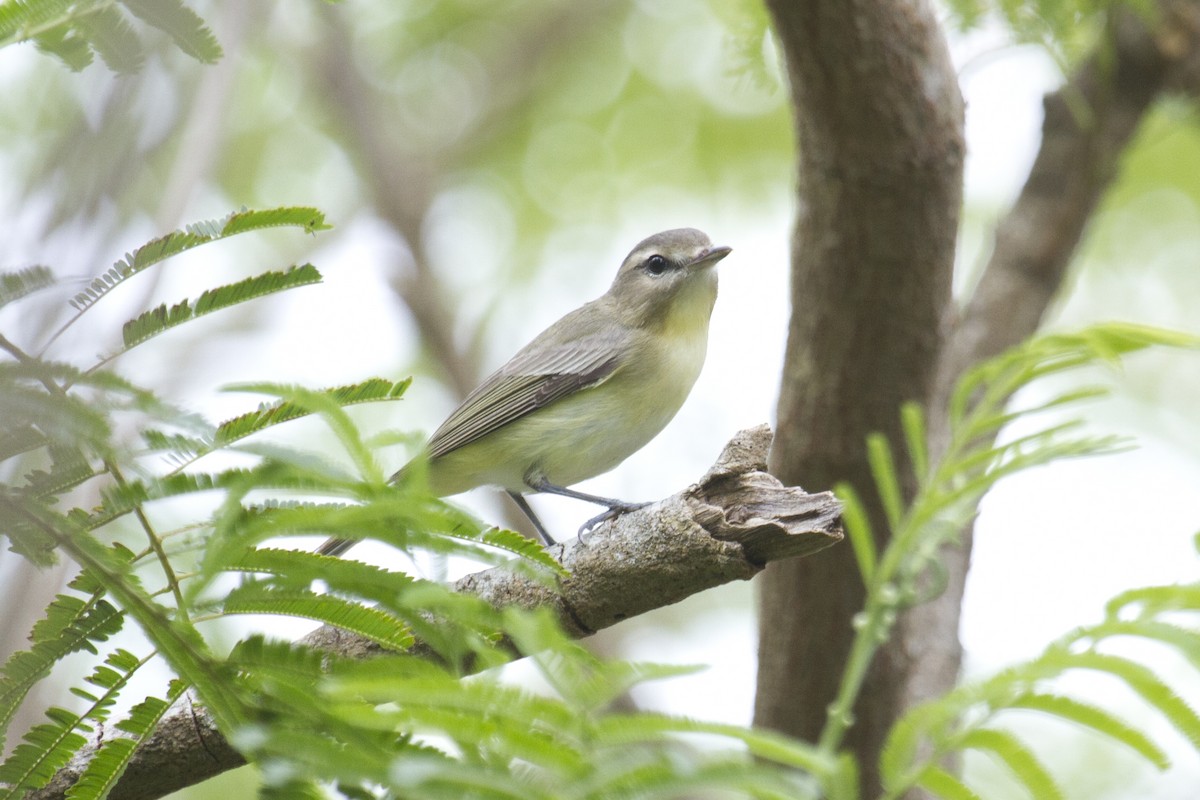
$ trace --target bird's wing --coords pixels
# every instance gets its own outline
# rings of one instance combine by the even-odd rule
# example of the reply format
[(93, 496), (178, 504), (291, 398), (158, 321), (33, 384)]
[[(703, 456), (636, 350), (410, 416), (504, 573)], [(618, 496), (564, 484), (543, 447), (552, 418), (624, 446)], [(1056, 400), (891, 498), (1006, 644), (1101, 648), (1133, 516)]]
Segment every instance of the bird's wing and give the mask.
[(602, 383), (615, 371), (625, 335), (623, 331), (594, 334), (555, 344), (548, 344), (540, 337), (524, 349), (471, 393), (438, 429), (428, 443), (428, 457), (435, 458), (472, 442), (526, 415), (578, 390)]

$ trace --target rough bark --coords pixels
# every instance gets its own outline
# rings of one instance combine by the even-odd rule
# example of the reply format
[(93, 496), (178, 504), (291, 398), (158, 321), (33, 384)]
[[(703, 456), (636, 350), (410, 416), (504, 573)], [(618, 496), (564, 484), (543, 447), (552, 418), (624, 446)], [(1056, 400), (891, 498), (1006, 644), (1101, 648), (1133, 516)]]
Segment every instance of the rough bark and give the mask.
[[(628, 618), (676, 602), (705, 589), (758, 574), (768, 562), (810, 555), (841, 540), (840, 506), (830, 493), (809, 494), (798, 488), (787, 487), (766, 472), (766, 458), (772, 437), (766, 425), (743, 432), (728, 444), (716, 464), (692, 487), (645, 509), (622, 516), (589, 535), (584, 543), (574, 539), (560, 545), (559, 559), (572, 573), (556, 591), (500, 567), (469, 575), (456, 582), (456, 590), (481, 596), (498, 606), (552, 607), (569, 633), (580, 638)], [(112, 800), (150, 800), (245, 764), (244, 758), (227, 743), (203, 708), (188, 701), (167, 717), (151, 739), (140, 747), (111, 796)], [(304, 638), (305, 644), (359, 659), (381, 653), (378, 645), (327, 625)], [(27, 795), (30, 800), (61, 800), (95, 751), (98, 738), (114, 734), (105, 728), (46, 788)], [(418, 642), (413, 652), (425, 653)]]
[[(945, 449), (944, 417), (941, 412), (955, 380), (970, 366), (1033, 335), (1059, 287), (1102, 194), (1117, 172), (1122, 154), (1154, 100), (1166, 90), (1194, 94), (1200, 85), (1200, 5), (1193, 0), (1165, 3), (1155, 26), (1124, 12), (1113, 16), (1110, 41), (1046, 99), (1041, 151), (1013, 209), (998, 226), (992, 257), (961, 315), (947, 305), (942, 327), (948, 341), (937, 359), (929, 402), (932, 453)], [(840, 174), (823, 167), (853, 158), (883, 134), (869, 125), (853, 128), (841, 122), (850, 111), (875, 102), (884, 103), (899, 90), (847, 55), (849, 61), (837, 61), (847, 46), (830, 32), (846, 28), (869, 43), (906, 31), (914, 42), (931, 35), (927, 13), (921, 25), (900, 29), (912, 20), (913, 5), (890, 3), (884, 21), (845, 3), (841, 22), (778, 2), (773, 8), (792, 77), (801, 150), (800, 208), (794, 257), (794, 312), (780, 413), (780, 431), (771, 464), (787, 480), (827, 485), (832, 477), (870, 486), (861, 462), (805, 446), (812, 428), (802, 421), (820, 418), (822, 431), (827, 431), (837, 415), (839, 402), (827, 398), (838, 390), (833, 380), (811, 387), (812, 375), (825, 376), (840, 363), (858, 376), (871, 376), (852, 360), (863, 357), (841, 341), (848, 332), (885, 330), (904, 321), (871, 321), (873, 314), (908, 314), (903, 304), (885, 296), (886, 287), (871, 284), (870, 263), (848, 257), (858, 227), (918, 226), (936, 207), (920, 210), (900, 201), (862, 211), (863, 220), (849, 222), (831, 212), (838, 202), (853, 206), (819, 181)], [(847, 551), (771, 568), (763, 581), (762, 661), (756, 717), (761, 723), (813, 737), (824, 723), (825, 705), (833, 695), (842, 649), (862, 592)], [(868, 791), (885, 729), (905, 708), (952, 687), (962, 661), (957, 637), (961, 601), (970, 557), (970, 531), (963, 547), (946, 553), (947, 589), (939, 599), (901, 615), (893, 639), (885, 646), (858, 711), (858, 736), (849, 742), (865, 765)], [(875, 415), (875, 427), (894, 436), (897, 392), (881, 398), (866, 380), (859, 389), (873, 398), (866, 408), (850, 408), (853, 419), (836, 424), (860, 439), (863, 427), (857, 419)], [(860, 294), (813, 292), (837, 277), (813, 275), (822, 271), (839, 274), (857, 266)], [(943, 120), (914, 80), (911, 113)], [(875, 357), (910, 365), (897, 343), (880, 337)], [(893, 170), (917, 163), (903, 149), (893, 149), (880, 156), (899, 159)], [(931, 127), (932, 146), (953, 145), (954, 135)], [(823, 628), (788, 626), (788, 617), (823, 620)], [(906, 276), (887, 262), (875, 264), (896, 281)], [(929, 349), (915, 356), (928, 381)], [(904, 396), (920, 398), (916, 374)], [(818, 369), (806, 367), (833, 343)], [(919, 316), (928, 325), (930, 306), (917, 307)], [(806, 90), (802, 81), (824, 83), (825, 89)], [(855, 405), (854, 395), (836, 394), (847, 405)], [(864, 100), (861, 95), (882, 95), (884, 99)], [(945, 62), (935, 53), (935, 71)]]
[[(871, 484), (863, 443), (868, 433), (880, 430), (898, 440), (900, 404), (929, 397), (939, 345), (939, 325), (948, 302), (963, 171), (963, 108), (954, 72), (931, 5), (923, 0), (772, 2), (769, 6), (787, 63), (800, 151), (798, 170), (799, 213), (792, 244), (792, 313), (778, 415), (778, 433), (769, 464), (782, 481), (829, 487), (842, 480), (868, 490)], [(850, 548), (837, 548), (817, 558), (770, 566), (761, 580), (759, 667), (755, 722), (811, 741), (820, 732), (852, 639), (851, 618), (863, 607), (863, 589)], [(899, 709), (897, 692), (910, 668), (903, 659), (879, 658), (858, 707), (849, 745), (860, 756), (869, 793), (880, 741)]]

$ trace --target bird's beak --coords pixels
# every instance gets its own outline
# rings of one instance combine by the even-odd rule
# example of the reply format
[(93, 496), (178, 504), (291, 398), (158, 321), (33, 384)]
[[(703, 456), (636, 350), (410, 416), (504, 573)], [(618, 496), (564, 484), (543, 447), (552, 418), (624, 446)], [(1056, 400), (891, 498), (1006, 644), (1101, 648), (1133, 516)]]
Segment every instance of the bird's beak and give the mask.
[(708, 248), (686, 265), (689, 269), (698, 268), (706, 268), (714, 265), (732, 252), (732, 248), (725, 246), (713, 246)]

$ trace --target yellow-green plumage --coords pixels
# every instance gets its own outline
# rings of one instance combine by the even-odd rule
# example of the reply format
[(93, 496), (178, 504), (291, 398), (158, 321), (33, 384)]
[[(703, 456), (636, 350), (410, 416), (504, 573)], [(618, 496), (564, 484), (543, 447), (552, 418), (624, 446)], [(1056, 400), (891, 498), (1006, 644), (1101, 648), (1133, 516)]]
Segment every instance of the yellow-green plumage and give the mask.
[[(706, 355), (708, 326), (718, 290), (714, 265), (731, 251), (727, 247), (713, 247), (706, 234), (693, 229), (675, 229), (646, 238), (626, 257), (608, 293), (556, 321), (473, 391), (432, 436), (427, 446), (429, 486), (442, 497), (484, 485), (496, 485), (517, 494), (538, 490), (555, 491), (610, 470), (655, 437), (678, 412), (699, 375)], [(320, 551), (340, 554), (347, 545), (330, 541)]]

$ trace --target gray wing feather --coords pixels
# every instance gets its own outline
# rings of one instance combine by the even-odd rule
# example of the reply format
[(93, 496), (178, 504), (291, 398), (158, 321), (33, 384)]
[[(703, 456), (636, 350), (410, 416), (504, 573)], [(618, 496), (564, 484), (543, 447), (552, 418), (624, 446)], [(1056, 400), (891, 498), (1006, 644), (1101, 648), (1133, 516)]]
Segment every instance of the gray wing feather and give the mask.
[(472, 442), (526, 415), (578, 390), (603, 382), (616, 369), (622, 336), (618, 334), (587, 337), (555, 346), (530, 346), (522, 351), (474, 390), (438, 429), (428, 443), (429, 458), (435, 458)]

